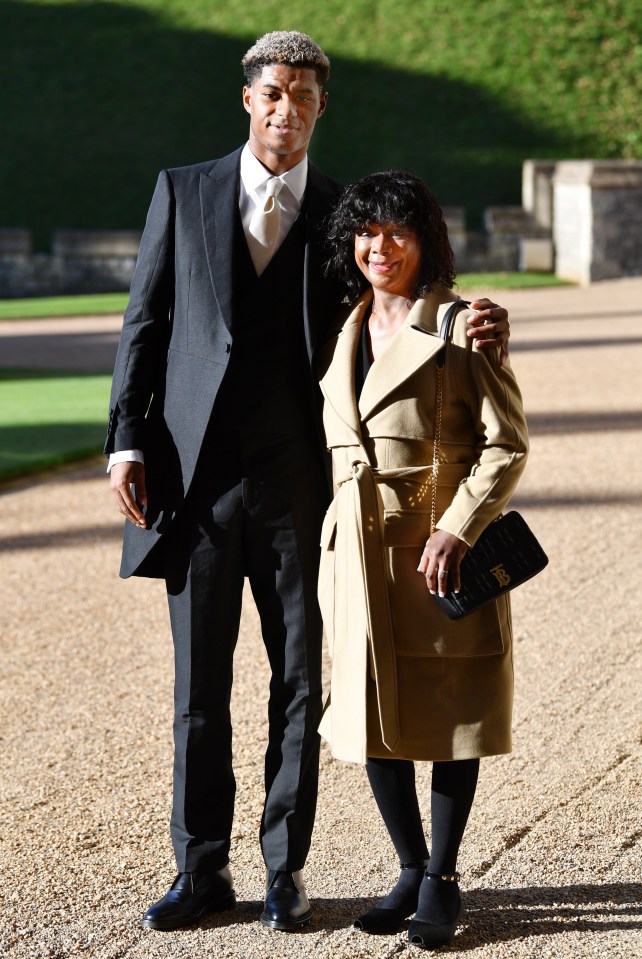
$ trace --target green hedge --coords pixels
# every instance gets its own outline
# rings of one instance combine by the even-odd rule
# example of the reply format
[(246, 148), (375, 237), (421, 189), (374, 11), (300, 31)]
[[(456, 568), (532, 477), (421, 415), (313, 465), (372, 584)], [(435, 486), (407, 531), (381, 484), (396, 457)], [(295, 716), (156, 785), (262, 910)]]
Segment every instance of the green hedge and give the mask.
[(295, 7), (271, 0), (256, 5), (238, 0), (129, 0), (0, 0), (1, 142), (11, 147), (0, 151), (1, 226), (33, 228), (39, 247), (47, 249), (53, 227), (141, 228), (158, 169), (221, 155), (245, 139), (248, 119), (241, 106), (241, 56), (256, 36), (270, 29), (301, 29), (312, 34), (327, 50), (333, 61), (328, 114), (318, 124), (312, 155), (326, 171), (345, 181), (373, 170), (399, 165), (425, 176), (443, 204), (466, 205), (472, 227), (486, 205), (519, 202), (521, 165), (526, 157), (642, 157), (639, 121), (642, 67), (637, 0), (531, 0), (522, 6), (511, 0), (460, 0), (455, 5), (437, 0), (324, 0), (300, 0)]

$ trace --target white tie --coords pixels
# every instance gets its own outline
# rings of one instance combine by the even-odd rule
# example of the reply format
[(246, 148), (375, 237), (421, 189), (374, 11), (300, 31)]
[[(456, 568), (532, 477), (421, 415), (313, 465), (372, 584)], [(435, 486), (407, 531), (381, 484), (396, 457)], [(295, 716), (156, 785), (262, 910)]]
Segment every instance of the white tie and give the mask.
[(270, 261), (274, 253), (279, 234), (280, 218), (280, 206), (278, 200), (279, 194), (284, 185), (283, 181), (277, 177), (271, 177), (266, 184), (266, 195), (264, 204), (257, 206), (252, 216), (249, 227), (249, 232), (256, 242), (250, 243), (250, 250), (257, 274), (261, 275)]

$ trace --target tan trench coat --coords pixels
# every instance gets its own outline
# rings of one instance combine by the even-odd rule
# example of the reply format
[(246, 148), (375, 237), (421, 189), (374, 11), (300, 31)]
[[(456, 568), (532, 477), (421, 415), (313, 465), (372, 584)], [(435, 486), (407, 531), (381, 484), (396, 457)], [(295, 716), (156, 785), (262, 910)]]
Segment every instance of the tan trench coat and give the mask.
[[(327, 444), (332, 454), (336, 494), (323, 524), (319, 595), (332, 661), (331, 694), (319, 729), (337, 758), (364, 763), (368, 756), (428, 760), (463, 759), (510, 752), (513, 679), (510, 601), (507, 596), (458, 622), (449, 620), (431, 596), (417, 566), (430, 531), (430, 520), (437, 354), (440, 348), (439, 325), (448, 306), (433, 293), (415, 304), (406, 321), (368, 372), (357, 407), (354, 388), (355, 360), (363, 321), (372, 293), (363, 296), (321, 354), (320, 374)], [(473, 546), (483, 529), (503, 511), (525, 464), (529, 444), (520, 393), (509, 365), (499, 368), (497, 351), (478, 351), (465, 333), (468, 310), (462, 309), (456, 320), (445, 363), (441, 445), (437, 487), (437, 525)]]

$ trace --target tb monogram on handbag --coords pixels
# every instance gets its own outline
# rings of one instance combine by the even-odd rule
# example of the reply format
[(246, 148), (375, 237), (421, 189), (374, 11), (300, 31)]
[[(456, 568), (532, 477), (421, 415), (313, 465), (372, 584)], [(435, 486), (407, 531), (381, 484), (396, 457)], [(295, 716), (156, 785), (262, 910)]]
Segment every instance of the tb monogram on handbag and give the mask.
[[(458, 619), (495, 600), (504, 593), (523, 583), (541, 571), (548, 564), (548, 558), (522, 516), (515, 510), (492, 521), (481, 535), (474, 546), (467, 551), (460, 565), (461, 590), (456, 594), (450, 585), (444, 597), (435, 594), (436, 600), (450, 619)], [(431, 507), (431, 533), (435, 531), (436, 513), (436, 488), (438, 475), (443, 401), (443, 372), (446, 354), (446, 343), (437, 357), (437, 373), (435, 434), (433, 452), (432, 496)], [(460, 299), (450, 307), (441, 323), (440, 336), (445, 342), (449, 339), (454, 319), (461, 308), (469, 304)]]

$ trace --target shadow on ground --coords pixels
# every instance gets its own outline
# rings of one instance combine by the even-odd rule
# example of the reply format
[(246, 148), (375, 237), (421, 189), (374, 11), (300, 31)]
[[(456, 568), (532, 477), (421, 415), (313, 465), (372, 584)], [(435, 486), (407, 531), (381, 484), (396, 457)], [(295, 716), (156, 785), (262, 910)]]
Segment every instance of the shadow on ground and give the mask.
[[(441, 950), (445, 953), (455, 951), (460, 952), (478, 948), (481, 941), (488, 944), (573, 932), (642, 929), (642, 921), (628, 919), (628, 915), (639, 915), (639, 904), (642, 899), (642, 883), (609, 883), (602, 885), (597, 884), (499, 889), (475, 889), (464, 892), (466, 910), (461, 930), (452, 946)], [(332, 932), (343, 930), (350, 934), (354, 917), (368, 909), (378, 901), (374, 898), (347, 898), (343, 899), (313, 899), (314, 922), (297, 935), (313, 935), (322, 930)], [(256, 922), (262, 908), (261, 901), (239, 901), (236, 910), (210, 917), (192, 931)], [(355, 942), (365, 935), (355, 931)]]

